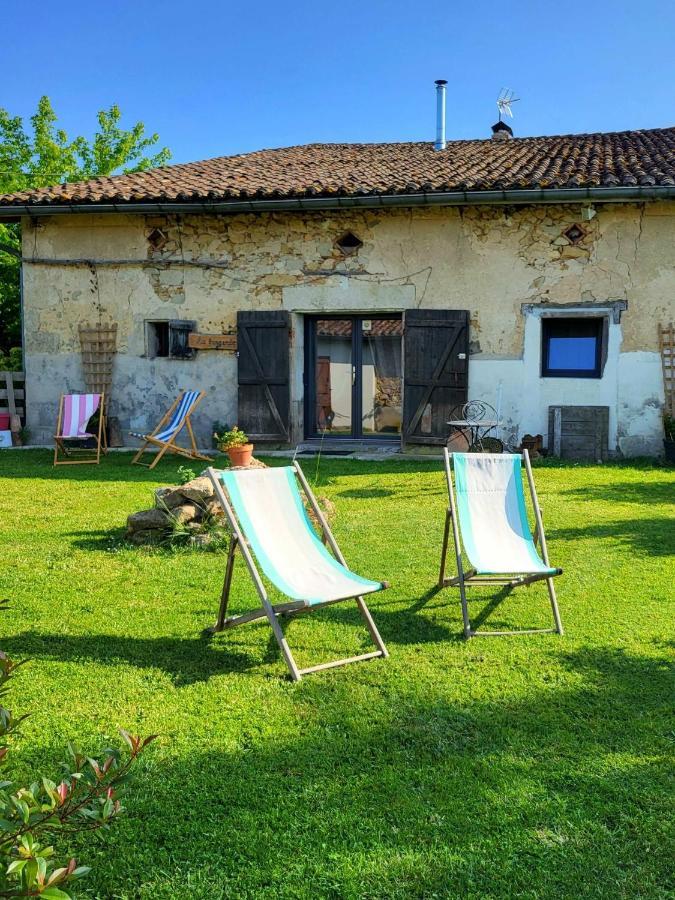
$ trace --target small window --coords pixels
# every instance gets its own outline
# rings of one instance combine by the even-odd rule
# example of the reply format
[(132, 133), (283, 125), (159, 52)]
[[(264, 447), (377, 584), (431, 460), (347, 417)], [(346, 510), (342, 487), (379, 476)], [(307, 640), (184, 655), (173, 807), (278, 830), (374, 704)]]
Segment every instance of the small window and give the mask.
[(147, 334), (147, 355), (152, 358), (157, 357), (169, 357), (169, 325), (168, 321), (158, 321), (156, 322), (146, 322)]
[(551, 317), (542, 319), (542, 366), (541, 373), (543, 377), (574, 377), (601, 378), (602, 372), (603, 319), (590, 317), (568, 318)]
[(363, 246), (363, 242), (354, 234), (351, 232), (346, 232), (336, 241), (336, 245), (338, 248), (345, 256), (354, 254)]
[(578, 244), (585, 236), (586, 232), (581, 226), (575, 223), (566, 229), (563, 233), (572, 246)]
[(195, 351), (189, 345), (189, 334), (194, 331), (195, 323), (190, 321), (178, 320), (168, 320), (164, 321), (146, 321), (147, 355), (151, 358), (162, 357), (176, 359), (190, 359), (194, 357)]
[(153, 228), (147, 236), (147, 240), (153, 250), (158, 251), (164, 248), (169, 239), (166, 234), (161, 228)]

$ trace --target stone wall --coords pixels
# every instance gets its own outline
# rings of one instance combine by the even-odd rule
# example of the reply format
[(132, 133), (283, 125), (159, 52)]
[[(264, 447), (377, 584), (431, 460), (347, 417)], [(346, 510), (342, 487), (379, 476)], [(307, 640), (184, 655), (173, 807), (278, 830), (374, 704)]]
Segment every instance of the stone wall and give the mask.
[[(471, 310), (470, 392), (493, 402), (498, 382), (514, 432), (544, 432), (547, 402), (593, 402), (598, 392), (611, 403), (610, 446), (626, 453), (657, 451), (660, 443), (659, 412), (662, 395), (656, 325), (675, 317), (672, 249), (675, 243), (675, 203), (596, 206), (596, 216), (583, 222), (581, 206), (435, 208), (404, 210), (222, 216), (58, 215), (24, 223), (24, 294), (29, 423), (36, 441), (50, 440), (60, 390), (83, 390), (77, 328), (80, 321), (117, 321), (118, 347), (110, 413), (120, 416), (122, 428), (141, 431), (152, 426), (181, 387), (201, 387), (209, 393), (196, 420), (198, 435), (207, 446), (214, 420), (236, 422), (236, 359), (233, 353), (200, 350), (194, 360), (151, 359), (146, 355), (145, 320), (174, 318), (195, 320), (200, 332), (220, 333), (235, 328), (237, 309), (289, 309), (293, 314), (293, 402), (295, 437), (302, 437), (302, 312), (395, 311), (417, 306)], [(535, 335), (523, 305), (568, 304), (575, 308), (617, 300), (628, 301), (611, 341), (615, 356), (600, 385), (557, 380), (553, 396), (524, 397), (523, 380), (534, 387), (540, 382), (538, 369)], [(359, 252), (345, 258), (334, 242), (349, 230), (364, 242)], [(113, 265), (51, 265), (30, 260), (108, 260)], [(574, 223), (585, 232), (575, 245), (563, 234)], [(164, 234), (156, 250), (147, 238), (155, 228)]]

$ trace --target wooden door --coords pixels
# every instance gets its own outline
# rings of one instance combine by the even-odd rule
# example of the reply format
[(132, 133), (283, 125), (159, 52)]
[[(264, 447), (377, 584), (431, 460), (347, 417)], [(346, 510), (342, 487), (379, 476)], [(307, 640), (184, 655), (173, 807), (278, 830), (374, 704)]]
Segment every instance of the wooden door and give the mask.
[(237, 316), (238, 380), (238, 424), (253, 441), (275, 441), (287, 443), (290, 439), (290, 317), (287, 311), (240, 311)]
[(468, 400), (469, 312), (465, 310), (444, 310), (418, 309), (406, 311), (404, 315), (404, 397), (403, 442), (408, 443), (442, 445), (446, 443), (449, 432), (448, 421), (453, 410)]

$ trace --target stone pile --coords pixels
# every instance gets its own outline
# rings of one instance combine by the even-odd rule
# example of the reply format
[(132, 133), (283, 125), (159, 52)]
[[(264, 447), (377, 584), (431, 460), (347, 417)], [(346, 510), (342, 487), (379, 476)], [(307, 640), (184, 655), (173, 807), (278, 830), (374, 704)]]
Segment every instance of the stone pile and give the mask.
[[(154, 493), (154, 507), (128, 515), (126, 537), (129, 542), (137, 546), (155, 546), (168, 542), (172, 534), (179, 530), (185, 544), (195, 547), (205, 547), (218, 541), (218, 548), (230, 532), (222, 509), (215, 496), (211, 480), (202, 472), (198, 477), (183, 484), (157, 488)], [(328, 522), (333, 521), (335, 510), (333, 504), (328, 498), (319, 496), (317, 502)], [(248, 467), (230, 467), (234, 470), (245, 468), (266, 468), (265, 464), (253, 458)], [(315, 527), (320, 531), (320, 525), (309, 505), (305, 503), (308, 515)]]
[[(154, 491), (154, 507), (128, 515), (126, 539), (136, 546), (162, 544), (178, 527), (184, 533), (187, 543), (197, 546), (205, 546), (212, 542), (219, 532), (227, 531), (227, 524), (222, 510), (215, 496), (210, 479), (204, 473), (182, 485), (162, 487)], [(248, 468), (263, 468), (266, 464), (254, 459)]]

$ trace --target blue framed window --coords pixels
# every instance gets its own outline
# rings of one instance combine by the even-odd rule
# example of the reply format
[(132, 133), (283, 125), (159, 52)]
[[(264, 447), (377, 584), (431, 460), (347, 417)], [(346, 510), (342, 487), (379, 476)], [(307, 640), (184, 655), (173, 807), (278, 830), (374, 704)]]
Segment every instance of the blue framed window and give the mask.
[(585, 317), (551, 317), (542, 319), (542, 358), (541, 373), (542, 377), (551, 377), (600, 378), (602, 374), (603, 318)]

